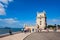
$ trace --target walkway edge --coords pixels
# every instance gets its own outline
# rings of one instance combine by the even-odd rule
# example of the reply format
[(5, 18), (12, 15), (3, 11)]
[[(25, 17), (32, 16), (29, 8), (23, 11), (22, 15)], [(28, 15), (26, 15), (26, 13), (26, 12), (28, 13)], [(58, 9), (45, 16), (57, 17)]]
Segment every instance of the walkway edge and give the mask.
[(30, 35), (34, 33), (33, 31), (32, 33), (28, 35), (24, 38), (22, 39), (24, 40), (26, 38)]

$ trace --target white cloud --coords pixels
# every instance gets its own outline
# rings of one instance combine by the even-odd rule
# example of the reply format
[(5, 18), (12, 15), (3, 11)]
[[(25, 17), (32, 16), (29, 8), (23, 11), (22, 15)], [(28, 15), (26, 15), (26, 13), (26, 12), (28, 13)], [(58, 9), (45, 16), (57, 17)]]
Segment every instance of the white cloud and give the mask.
[(14, 1), (12, 0), (0, 0), (0, 2), (4, 3), (4, 4), (8, 5), (8, 3)]
[[(6, 15), (5, 6), (7, 9), (9, 2), (13, 2), (13, 0), (0, 0), (0, 15)], [(4, 3), (2, 4), (2, 3)], [(4, 4), (4, 5), (3, 5)]]
[(49, 24), (60, 24), (60, 19), (48, 19), (47, 22)]
[[(15, 18), (6, 18), (4, 19), (0, 19), (0, 26), (7, 27), (12, 27), (15, 28), (13, 27), (18, 28), (16, 27), (20, 28), (22, 25), (20, 21)], [(20, 26), (20, 24), (21, 24), (21, 25)]]
[(9, 2), (13, 2), (13, 0), (9, 0)]
[[(24, 24), (31, 26), (31, 25), (35, 26), (35, 24), (32, 20), (26, 21), (21, 21), (17, 20), (16, 16), (15, 18), (10, 18), (0, 19), (0, 26), (7, 27), (16, 27), (21, 28), (19, 27), (24, 27)], [(31, 22), (32, 22), (32, 23), (31, 24)]]
[(3, 4), (8, 4), (8, 0), (0, 0), (0, 2), (5, 3)]
[(0, 19), (0, 21), (3, 21), (10, 24), (17, 22), (18, 22), (16, 19), (12, 18), (7, 18), (5, 19)]
[(5, 11), (4, 6), (1, 2), (0, 4), (0, 15), (5, 15)]
[(0, 15), (5, 15), (6, 13), (5, 14), (5, 9), (1, 7), (0, 8)]
[(16, 19), (10, 18), (8, 19), (3, 19), (8, 22), (6, 23), (10, 23), (10, 24), (18, 22)]
[(59, 22), (60, 20), (56, 19), (52, 19), (52, 22)]
[(1, 3), (0, 4), (0, 8), (3, 7), (5, 6)]

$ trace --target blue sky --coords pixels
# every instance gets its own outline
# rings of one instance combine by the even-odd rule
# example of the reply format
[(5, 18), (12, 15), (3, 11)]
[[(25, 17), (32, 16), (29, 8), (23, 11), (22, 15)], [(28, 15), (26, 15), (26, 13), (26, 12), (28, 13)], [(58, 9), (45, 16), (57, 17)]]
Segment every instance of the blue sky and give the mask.
[(0, 7), (1, 5), (0, 10), (0, 26), (3, 27), (7, 27), (5, 26), (12, 27), (19, 27), (24, 24), (30, 24), (34, 25), (36, 22), (36, 16), (37, 12), (42, 12), (44, 9), (46, 12), (47, 20), (47, 24), (54, 24), (52, 25), (56, 24), (60, 24), (60, 0), (0, 0)]

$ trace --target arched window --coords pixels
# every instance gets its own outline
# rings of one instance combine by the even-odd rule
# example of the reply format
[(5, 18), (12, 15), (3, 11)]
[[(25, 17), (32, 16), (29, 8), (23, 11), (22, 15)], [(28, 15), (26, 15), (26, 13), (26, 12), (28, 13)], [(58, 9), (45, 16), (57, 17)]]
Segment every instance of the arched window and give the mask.
[(42, 25), (42, 21), (40, 21), (40, 25)]

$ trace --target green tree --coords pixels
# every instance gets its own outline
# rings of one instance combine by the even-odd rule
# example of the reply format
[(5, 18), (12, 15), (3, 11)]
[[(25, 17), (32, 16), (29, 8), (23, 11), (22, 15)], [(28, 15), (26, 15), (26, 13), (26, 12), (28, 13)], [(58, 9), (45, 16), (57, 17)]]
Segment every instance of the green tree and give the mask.
[(54, 29), (55, 27), (55, 25), (48, 25), (47, 28), (50, 28)]

